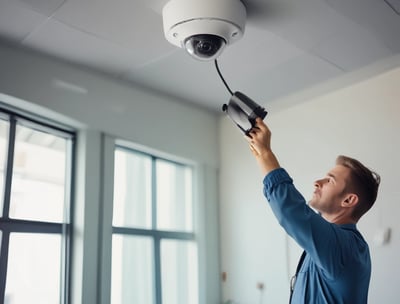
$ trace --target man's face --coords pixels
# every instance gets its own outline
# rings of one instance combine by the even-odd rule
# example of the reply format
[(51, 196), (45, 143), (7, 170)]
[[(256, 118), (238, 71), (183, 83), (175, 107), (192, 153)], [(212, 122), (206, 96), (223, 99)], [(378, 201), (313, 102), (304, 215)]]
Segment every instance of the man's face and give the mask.
[(338, 213), (342, 209), (341, 204), (345, 197), (345, 190), (346, 182), (348, 178), (350, 171), (349, 169), (345, 167), (340, 165), (336, 165), (333, 169), (330, 170), (324, 178), (318, 180), (314, 182), (315, 190), (313, 196), (309, 203), (311, 207), (312, 207), (318, 211), (323, 215), (332, 215)]

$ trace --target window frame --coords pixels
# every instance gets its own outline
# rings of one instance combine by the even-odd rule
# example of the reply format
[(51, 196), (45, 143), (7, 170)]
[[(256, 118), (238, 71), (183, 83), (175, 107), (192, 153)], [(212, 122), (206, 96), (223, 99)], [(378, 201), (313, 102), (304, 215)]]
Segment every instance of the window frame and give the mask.
[[(152, 219), (152, 224), (151, 228), (144, 228), (122, 227), (112, 225), (111, 239), (114, 234), (129, 236), (143, 236), (151, 238), (153, 242), (153, 259), (154, 266), (153, 270), (154, 280), (154, 304), (162, 304), (162, 289), (161, 242), (167, 239), (181, 241), (190, 241), (197, 244), (197, 252), (199, 256), (199, 244), (196, 231), (196, 210), (195, 206), (196, 202), (195, 195), (192, 194), (193, 209), (192, 214), (193, 226), (191, 232), (161, 230), (157, 229), (157, 220), (156, 216), (157, 212), (157, 197), (156, 193), (157, 185), (156, 166), (157, 160), (163, 161), (183, 167), (189, 167), (191, 170), (192, 186), (195, 180), (195, 174), (196, 166), (192, 163), (181, 160), (176, 160), (172, 157), (158, 155), (156, 152), (150, 151), (144, 151), (139, 148), (131, 147), (130, 143), (117, 140), (114, 146), (114, 171), (115, 169), (115, 151), (120, 150), (129, 153), (134, 153), (148, 157), (151, 159), (151, 175)], [(198, 273), (198, 288), (200, 288), (200, 273)], [(196, 261), (197, 265), (200, 261)]]
[[(10, 107), (4, 105), (0, 102), (0, 117), (5, 119), (9, 123), (8, 136), (4, 173), (4, 183), (2, 212), (0, 218), (0, 229), (1, 233), (0, 244), (0, 301), (4, 301), (7, 274), (9, 251), (10, 233), (58, 234), (61, 234), (61, 262), (60, 269), (61, 273), (60, 304), (66, 304), (70, 303), (71, 269), (73, 210), (74, 204), (73, 198), (74, 190), (73, 178), (75, 174), (76, 142), (76, 132), (72, 129), (68, 127), (44, 118)], [(67, 158), (64, 201), (65, 200), (64, 206), (66, 213), (62, 223), (33, 220), (26, 220), (10, 218), (9, 216), (12, 180), (13, 176), (16, 133), (17, 124), (39, 131), (45, 132), (56, 136), (60, 136), (70, 140), (67, 153)]]

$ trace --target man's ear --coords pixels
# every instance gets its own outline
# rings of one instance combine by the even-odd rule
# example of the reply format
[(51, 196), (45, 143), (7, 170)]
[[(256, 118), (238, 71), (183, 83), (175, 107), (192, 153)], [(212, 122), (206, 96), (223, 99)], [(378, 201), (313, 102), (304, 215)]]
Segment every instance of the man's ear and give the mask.
[(347, 194), (342, 202), (342, 207), (353, 207), (357, 204), (359, 200), (358, 195), (357, 195), (353, 193), (349, 193), (351, 194)]

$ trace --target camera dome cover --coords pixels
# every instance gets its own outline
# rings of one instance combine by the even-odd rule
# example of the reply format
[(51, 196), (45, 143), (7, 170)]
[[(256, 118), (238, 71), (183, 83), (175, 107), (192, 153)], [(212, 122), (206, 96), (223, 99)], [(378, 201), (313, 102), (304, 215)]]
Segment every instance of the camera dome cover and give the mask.
[[(186, 48), (186, 43), (188, 39), (194, 36), (205, 35), (213, 35), (221, 38), (228, 45), (240, 39), (244, 33), (246, 17), (246, 10), (243, 4), (240, 0), (170, 0), (163, 8), (163, 19), (164, 33), (167, 40), (172, 44), (182, 48)], [(211, 57), (210, 60), (216, 57)], [(202, 58), (203, 60), (208, 58)]]
[(214, 35), (204, 34), (196, 35), (188, 38), (185, 42), (185, 47), (188, 53), (194, 57), (200, 60), (212, 60), (218, 57), (222, 52), (226, 45), (226, 41), (221, 37)]

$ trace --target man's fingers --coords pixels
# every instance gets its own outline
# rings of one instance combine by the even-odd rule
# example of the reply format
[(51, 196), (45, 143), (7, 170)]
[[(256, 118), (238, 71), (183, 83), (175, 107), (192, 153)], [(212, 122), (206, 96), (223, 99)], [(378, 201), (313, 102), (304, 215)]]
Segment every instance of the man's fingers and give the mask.
[(261, 118), (257, 117), (256, 120), (256, 127), (262, 131), (265, 132), (265, 131), (269, 131), (269, 129), (267, 125), (265, 123)]
[(249, 147), (251, 151), (254, 155), (257, 155), (257, 152), (251, 144), (250, 143)]
[(256, 136), (258, 132), (259, 134), (261, 131), (261, 130), (258, 126), (254, 126), (254, 128), (253, 126), (249, 132), (249, 135), (252, 136)]
[(259, 154), (258, 150), (256, 148), (253, 144), (250, 144), (249, 146), (252, 153), (256, 156), (260, 155)]

